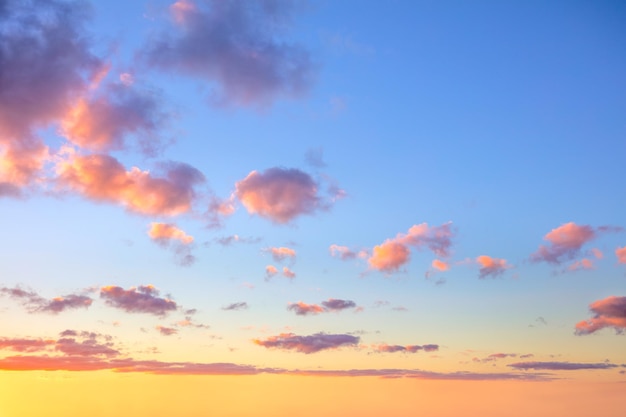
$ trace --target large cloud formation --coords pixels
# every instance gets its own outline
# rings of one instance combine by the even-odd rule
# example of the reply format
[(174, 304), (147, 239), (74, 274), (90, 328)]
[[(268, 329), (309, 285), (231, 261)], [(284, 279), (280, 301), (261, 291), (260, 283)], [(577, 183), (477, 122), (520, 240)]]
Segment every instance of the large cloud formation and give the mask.
[(272, 336), (264, 340), (258, 339), (252, 340), (256, 344), (268, 348), (273, 348), (287, 350), (292, 350), (307, 354), (315, 353), (323, 350), (334, 349), (344, 346), (355, 346), (359, 343), (360, 337), (344, 334), (334, 334), (318, 333), (306, 336), (301, 336), (290, 333), (286, 333), (275, 336)]
[(172, 311), (174, 311), (178, 308), (177, 303), (169, 299), (158, 297), (159, 292), (153, 285), (145, 285), (147, 286), (132, 287), (126, 290), (118, 286), (106, 286), (101, 288), (100, 293), (100, 297), (105, 300), (106, 304), (123, 310), (132, 313), (146, 313), (159, 316), (163, 316)]
[(176, 30), (168, 29), (153, 39), (143, 50), (142, 56), (150, 66), (165, 70), (179, 72), (204, 79), (217, 88), (213, 101), (219, 105), (267, 105), (280, 96), (295, 97), (307, 91), (312, 81), (314, 70), (308, 53), (303, 47), (280, 40), (280, 30), (286, 27), (293, 14), (295, 3), (289, 0), (255, 1), (211, 0), (203, 1), (179, 0), (170, 7)]
[(318, 184), (307, 174), (297, 169), (287, 169), (275, 167), (262, 172), (253, 171), (244, 179), (236, 183), (234, 194), (241, 202), (249, 213), (258, 215), (277, 223), (288, 223), (296, 217), (305, 214), (311, 214), (316, 211), (327, 207), (318, 194)]
[(102, 68), (102, 62), (89, 51), (89, 41), (82, 27), (89, 17), (89, 8), (86, 3), (77, 1), (35, 0), (28, 2), (13, 0), (4, 0), (0, 17), (0, 86), (0, 195), (19, 195), (22, 188), (35, 180), (48, 156), (48, 148), (35, 134), (35, 130), (61, 118), (77, 97), (87, 89), (89, 82)]
[(590, 334), (607, 327), (612, 327), (619, 333), (623, 332), (626, 328), (626, 297), (610, 296), (609, 297), (593, 302), (589, 307), (594, 316), (590, 319), (582, 321), (576, 324), (576, 334), (581, 335)]
[(426, 248), (430, 250), (438, 256), (445, 257), (449, 256), (454, 234), (450, 223), (429, 227), (427, 223), (423, 223), (418, 225), (413, 225), (406, 234), (400, 233), (394, 238), (388, 239), (381, 244), (374, 247), (368, 261), (370, 268), (385, 272), (394, 272), (409, 261), (410, 257), (410, 247), (421, 249)]

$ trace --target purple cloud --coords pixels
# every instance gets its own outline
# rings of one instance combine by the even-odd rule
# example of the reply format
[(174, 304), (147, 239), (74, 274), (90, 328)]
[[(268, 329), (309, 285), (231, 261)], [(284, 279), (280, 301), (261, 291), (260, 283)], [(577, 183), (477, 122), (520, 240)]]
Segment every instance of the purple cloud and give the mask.
[(100, 297), (104, 299), (107, 305), (118, 308), (130, 313), (145, 313), (162, 316), (177, 309), (177, 304), (170, 299), (158, 297), (159, 291), (151, 284), (146, 286), (132, 287), (126, 290), (118, 286), (110, 286), (102, 287), (100, 293)]
[(232, 303), (224, 307), (222, 307), (222, 310), (232, 311), (235, 310), (243, 310), (248, 309), (249, 306), (248, 306), (247, 302), (235, 302), (237, 303)]
[(563, 370), (576, 370), (599, 369), (609, 369), (618, 367), (618, 365), (607, 363), (582, 363), (560, 362), (520, 362), (516, 363), (510, 364), (508, 366), (516, 369), (527, 370), (550, 370), (554, 371)]
[(273, 348), (287, 350), (293, 350), (307, 354), (315, 353), (323, 350), (334, 349), (344, 346), (356, 346), (361, 338), (347, 334), (334, 334), (318, 333), (307, 336), (301, 336), (290, 333), (286, 333), (275, 336), (272, 336), (264, 340), (254, 339), (253, 342), (258, 345), (268, 348)]
[(325, 301), (321, 302), (321, 305), (328, 311), (339, 311), (350, 308), (355, 308), (357, 307), (355, 302), (351, 300), (333, 299), (332, 298)]
[(590, 310), (594, 313), (594, 317), (588, 320), (584, 320), (576, 324), (576, 334), (581, 335), (590, 334), (607, 327), (613, 327), (618, 333), (622, 333), (626, 328), (626, 297), (610, 296), (594, 302), (590, 306)]
[(150, 66), (169, 71), (173, 71), (201, 78), (217, 89), (212, 98), (216, 105), (267, 105), (280, 96), (297, 97), (307, 91), (313, 79), (314, 69), (307, 51), (301, 46), (279, 40), (280, 33), (291, 19), (295, 8), (295, 2), (283, 0), (267, 2), (209, 0), (203, 1), (179, 0), (169, 8), (175, 24), (174, 30), (168, 28), (146, 45), (141, 55)]
[(3, 287), (0, 290), (0, 294), (19, 301), (26, 307), (29, 313), (36, 313), (41, 312), (46, 313), (57, 314), (68, 309), (87, 308), (91, 306), (93, 299), (84, 295), (74, 294), (70, 294), (58, 297), (48, 300), (38, 295), (36, 292), (24, 290), (18, 287), (11, 288)]

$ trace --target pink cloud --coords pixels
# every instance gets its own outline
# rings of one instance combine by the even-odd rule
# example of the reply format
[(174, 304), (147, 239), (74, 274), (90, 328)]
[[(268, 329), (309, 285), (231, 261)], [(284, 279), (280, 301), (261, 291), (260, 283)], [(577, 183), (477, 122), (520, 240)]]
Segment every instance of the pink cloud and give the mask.
[(593, 255), (596, 259), (602, 259), (604, 256), (602, 251), (596, 248), (592, 248), (591, 251)]
[(613, 327), (618, 333), (622, 333), (626, 328), (626, 297), (612, 296), (593, 302), (589, 307), (594, 316), (590, 320), (581, 321), (576, 324), (576, 334), (581, 335), (590, 334), (607, 327)]
[(315, 315), (321, 313), (325, 311), (324, 307), (316, 304), (307, 304), (301, 301), (295, 303), (290, 303), (287, 308), (288, 310), (293, 311), (298, 315)]
[(503, 274), (507, 269), (511, 268), (505, 259), (493, 258), (489, 256), (483, 255), (476, 258), (476, 262), (481, 266), (479, 272), (479, 278), (482, 279), (490, 277), (496, 277)]
[(427, 223), (423, 223), (418, 225), (413, 225), (406, 234), (400, 233), (394, 238), (388, 239), (380, 245), (374, 247), (368, 261), (370, 268), (389, 273), (397, 271), (400, 267), (409, 262), (410, 258), (410, 252), (409, 247), (413, 247), (417, 249), (422, 249), (427, 248), (437, 255), (446, 257), (450, 255), (450, 250), (454, 233), (449, 223), (438, 226), (429, 227)]
[(615, 253), (619, 263), (626, 264), (626, 246), (622, 247), (615, 250)]
[(175, 302), (169, 299), (158, 297), (159, 291), (151, 284), (146, 286), (132, 287), (127, 290), (117, 286), (106, 286), (101, 288), (100, 293), (100, 297), (104, 299), (107, 305), (118, 308), (130, 313), (146, 313), (159, 316), (163, 316), (172, 311), (176, 310), (178, 306)]
[(292, 350), (307, 354), (315, 353), (323, 350), (336, 349), (345, 346), (356, 346), (361, 338), (347, 334), (334, 334), (318, 333), (307, 336), (301, 336), (290, 333), (284, 333), (279, 335), (270, 337), (264, 340), (254, 339), (253, 342), (258, 345), (268, 348), (272, 348), (286, 350)]
[(594, 265), (592, 260), (587, 258), (582, 259), (574, 262), (567, 267), (567, 271), (587, 270), (593, 269)]
[(288, 258), (292, 258), (292, 259), (296, 257), (296, 250), (286, 247), (272, 247), (265, 250), (270, 252), (275, 262), (280, 262)]
[(447, 262), (439, 260), (440, 259), (434, 259), (431, 264), (432, 268), (438, 271), (445, 271), (449, 270), (450, 266)]
[(305, 214), (311, 214), (318, 210), (326, 208), (318, 194), (318, 185), (308, 174), (296, 169), (271, 168), (263, 172), (253, 171), (244, 179), (236, 183), (235, 195), (241, 202), (249, 213), (258, 215), (277, 223), (288, 223), (296, 217)]
[(266, 278), (270, 278), (274, 276), (278, 273), (278, 270), (275, 266), (271, 265), (267, 265), (265, 269), (266, 273)]
[(215, 103), (221, 105), (267, 105), (280, 96), (295, 97), (307, 91), (312, 80), (314, 71), (307, 51), (299, 45), (281, 41), (278, 27), (284, 28), (291, 19), (294, 9), (291, 2), (228, 2), (213, 0), (199, 3), (189, 0), (178, 0), (170, 9), (176, 29), (167, 29), (149, 43), (142, 52), (142, 56), (149, 66), (182, 73), (201, 78), (217, 88), (212, 98)]
[(57, 182), (59, 186), (68, 190), (79, 192), (86, 197), (94, 200), (120, 204), (137, 213), (153, 215), (177, 215), (190, 211), (195, 197), (194, 185), (204, 181), (204, 176), (196, 169), (188, 165), (180, 163), (171, 163), (165, 166), (165, 177), (153, 177), (150, 172), (132, 168), (129, 172), (112, 156), (97, 154), (86, 156), (71, 155), (68, 159), (59, 162), (57, 166), (58, 176)]
[[(560, 264), (565, 261), (575, 259), (580, 253), (583, 246), (597, 237), (599, 233), (618, 232), (624, 230), (620, 227), (610, 226), (601, 226), (595, 229), (588, 225), (578, 225), (571, 222), (562, 225), (546, 234), (543, 239), (548, 241), (548, 245), (540, 245), (538, 250), (530, 256), (530, 260), (537, 262), (545, 262), (553, 264)], [(595, 250), (593, 252), (597, 255), (599, 251)]]
[(182, 266), (188, 266), (193, 264), (196, 259), (191, 252), (191, 245), (195, 239), (192, 236), (188, 235), (182, 230), (172, 224), (153, 222), (150, 226), (148, 233), (149, 237), (155, 242), (162, 247), (171, 249), (174, 253), (176, 263)]
[(115, 348), (110, 336), (102, 335), (92, 332), (67, 330), (61, 333), (61, 338), (56, 341), (55, 350), (71, 356), (96, 356), (111, 357), (119, 355), (121, 353)]
[(2, 337), (4, 338), (0, 338), (0, 350), (11, 350), (19, 352), (35, 352), (45, 350), (54, 345), (55, 341), (54, 340), (34, 339), (6, 338)]
[(368, 254), (364, 251), (354, 251), (347, 247), (334, 244), (332, 244), (329, 248), (330, 255), (334, 257), (338, 257), (342, 260), (346, 260), (358, 258), (367, 258)]
[(289, 279), (292, 279), (296, 277), (296, 273), (286, 267), (283, 267), (282, 270), (282, 275)]
[(405, 345), (407, 346), (397, 345), (380, 344), (378, 345), (374, 345), (373, 348), (375, 352), (384, 353), (394, 353), (398, 352), (411, 353), (415, 353), (423, 350), (426, 352), (431, 352), (439, 350), (439, 346), (434, 344), (420, 345)]
[(160, 335), (169, 336), (174, 335), (178, 333), (178, 330), (174, 328), (170, 327), (160, 326), (162, 325), (158, 325), (154, 328), (162, 334)]

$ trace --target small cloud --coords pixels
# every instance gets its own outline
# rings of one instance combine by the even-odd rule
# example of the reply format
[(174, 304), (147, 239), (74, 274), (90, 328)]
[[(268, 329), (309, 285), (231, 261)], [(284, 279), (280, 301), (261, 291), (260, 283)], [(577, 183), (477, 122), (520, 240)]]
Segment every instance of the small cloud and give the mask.
[(224, 307), (222, 307), (222, 310), (230, 311), (243, 310), (248, 309), (249, 307), (247, 303), (248, 302), (235, 302), (237, 303), (232, 303)]
[(278, 272), (278, 270), (275, 266), (271, 265), (267, 265), (265, 269), (266, 273), (266, 279), (268, 279), (275, 276)]
[(290, 333), (285, 333), (276, 336), (272, 336), (264, 340), (254, 339), (253, 342), (258, 345), (268, 348), (287, 350), (291, 350), (307, 354), (315, 353), (324, 350), (331, 350), (346, 346), (357, 346), (360, 340), (359, 337), (346, 334), (334, 334), (318, 333), (307, 336), (301, 336)]
[(227, 236), (214, 239), (217, 243), (223, 246), (229, 246), (235, 243), (252, 244), (259, 243), (261, 240), (261, 238), (254, 238), (250, 237), (246, 238), (240, 236), (236, 234)]
[(479, 272), (479, 278), (484, 279), (490, 277), (496, 277), (502, 275), (506, 270), (511, 268), (505, 259), (493, 258), (489, 256), (483, 255), (476, 258), (476, 262), (481, 266)]
[(282, 269), (282, 273), (286, 278), (291, 279), (295, 278), (296, 276), (295, 272), (286, 267), (283, 267)]
[(355, 302), (351, 300), (335, 299), (331, 298), (327, 300), (322, 302), (321, 303), (325, 310), (330, 311), (340, 311), (345, 309), (354, 308), (358, 308)]
[(132, 287), (126, 290), (118, 286), (106, 286), (101, 288), (100, 295), (107, 305), (123, 310), (130, 313), (146, 313), (158, 316), (163, 316), (171, 311), (175, 311), (178, 307), (176, 303), (170, 299), (158, 297), (159, 291), (151, 284), (146, 286)]
[(325, 310), (322, 306), (315, 304), (307, 304), (301, 301), (295, 303), (289, 303), (287, 309), (295, 312), (295, 314), (304, 316), (305, 315), (316, 315), (325, 311)]
[(358, 258), (365, 259), (369, 255), (364, 251), (354, 251), (347, 247), (334, 244), (332, 244), (329, 248), (330, 255), (333, 257), (338, 257), (342, 260), (346, 260)]
[(582, 363), (560, 362), (519, 362), (506, 365), (510, 367), (523, 370), (546, 370), (557, 371), (578, 370), (601, 369), (609, 369), (616, 368), (618, 365), (607, 363)]
[(625, 264), (626, 264), (626, 246), (619, 248), (619, 247), (615, 250), (616, 258), (617, 256), (618, 263)]
[(171, 249), (175, 255), (176, 263), (182, 266), (189, 266), (195, 262), (195, 258), (191, 252), (191, 246), (194, 240), (195, 239), (173, 224), (152, 222), (148, 233), (149, 237), (156, 243), (162, 247)]
[(178, 330), (174, 328), (170, 327), (160, 326), (162, 325), (157, 325), (155, 328), (162, 334), (160, 335), (169, 336), (174, 335), (178, 333)]
[(569, 271), (589, 270), (594, 269), (594, 267), (593, 260), (586, 258), (582, 259), (574, 262), (568, 266), (566, 270)]
[(595, 316), (590, 319), (576, 323), (576, 335), (585, 335), (590, 334), (607, 327), (614, 328), (618, 333), (622, 333), (626, 328), (626, 297), (611, 296), (594, 302), (588, 307)]
[(381, 353), (395, 353), (399, 352), (406, 353), (415, 353), (420, 351), (431, 352), (439, 350), (439, 346), (435, 344), (417, 345), (405, 345), (407, 346), (400, 345), (396, 345), (380, 344), (378, 345), (374, 345), (373, 348), (374, 352)]
[(270, 253), (275, 262), (280, 262), (288, 258), (293, 259), (296, 257), (296, 250), (286, 247), (271, 247), (264, 250)]

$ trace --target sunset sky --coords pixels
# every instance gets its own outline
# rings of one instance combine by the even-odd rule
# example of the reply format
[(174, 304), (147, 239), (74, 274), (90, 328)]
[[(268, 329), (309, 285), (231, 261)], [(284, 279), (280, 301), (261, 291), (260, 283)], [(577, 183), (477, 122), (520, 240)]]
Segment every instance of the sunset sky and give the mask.
[(0, 417), (47, 416), (364, 416), (413, 417), (622, 416), (626, 403), (626, 151), (626, 4), (618, 1), (522, 1), (134, 0), (0, 0)]

